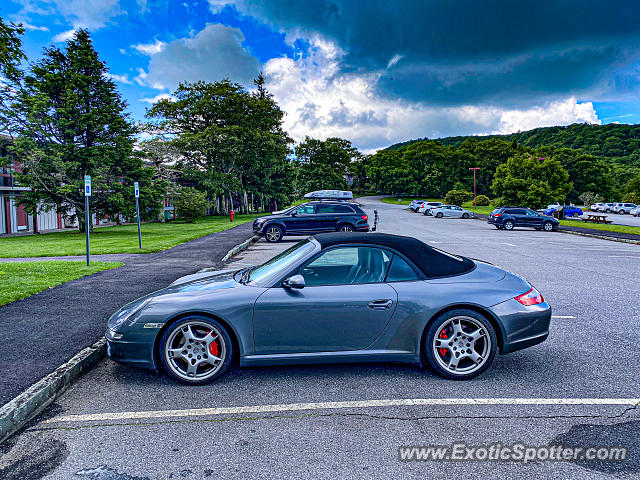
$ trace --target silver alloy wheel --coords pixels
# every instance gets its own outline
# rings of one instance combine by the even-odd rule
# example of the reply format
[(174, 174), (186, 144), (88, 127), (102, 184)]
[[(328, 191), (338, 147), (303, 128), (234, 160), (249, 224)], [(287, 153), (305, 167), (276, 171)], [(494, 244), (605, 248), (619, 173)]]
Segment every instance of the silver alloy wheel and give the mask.
[(447, 372), (453, 375), (467, 375), (483, 367), (490, 355), (491, 349), (491, 337), (485, 326), (473, 317), (467, 316), (457, 316), (451, 318), (438, 329), (438, 334), (433, 338), (432, 346), (434, 357), (440, 366)]
[(276, 242), (280, 239), (281, 235), (281, 231), (278, 227), (272, 226), (267, 229), (265, 235), (270, 242)]
[(212, 325), (201, 321), (191, 321), (177, 326), (165, 343), (163, 352), (167, 365), (175, 375), (188, 381), (208, 379), (217, 373), (224, 363), (227, 351), (224, 339), (220, 331)]
[(504, 223), (504, 229), (508, 230), (512, 230), (514, 226), (513, 222), (512, 221), (508, 221)]
[(545, 222), (543, 226), (544, 230), (547, 231), (551, 231), (553, 228), (553, 226), (551, 222)]
[(339, 229), (340, 232), (353, 232), (353, 228), (349, 225), (342, 225)]
[(440, 212), (439, 211), (436, 215), (437, 218), (442, 218), (443, 216), (444, 215)]

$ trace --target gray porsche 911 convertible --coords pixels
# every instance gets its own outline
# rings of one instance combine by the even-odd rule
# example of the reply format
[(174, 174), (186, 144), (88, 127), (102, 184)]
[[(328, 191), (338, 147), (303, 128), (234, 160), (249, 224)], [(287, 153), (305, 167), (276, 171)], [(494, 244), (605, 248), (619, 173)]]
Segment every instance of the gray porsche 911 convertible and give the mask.
[(414, 238), (386, 234), (353, 232), (320, 234), (298, 243), (260, 266), (234, 271), (203, 272), (178, 279), (170, 286), (126, 305), (109, 319), (106, 335), (109, 356), (115, 361), (166, 372), (170, 377), (187, 384), (204, 384), (223, 376), (235, 357), (241, 366), (284, 364), (388, 361), (430, 365), (441, 376), (452, 379), (470, 379), (489, 368), (497, 352), (504, 354), (540, 343), (547, 338), (552, 310), (538, 291), (523, 279), (491, 264), (450, 254), (431, 247)]

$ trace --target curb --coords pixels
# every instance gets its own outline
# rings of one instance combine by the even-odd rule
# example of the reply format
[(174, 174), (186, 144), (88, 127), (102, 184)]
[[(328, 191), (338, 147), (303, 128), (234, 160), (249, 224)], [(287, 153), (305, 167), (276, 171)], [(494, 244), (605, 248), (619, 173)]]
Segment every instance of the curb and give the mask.
[(253, 235), (252, 237), (239, 244), (235, 246), (227, 252), (220, 262), (223, 263), (225, 262), (242, 251), (246, 250), (250, 245), (259, 241), (262, 237), (258, 235)]
[(63, 393), (77, 378), (104, 358), (106, 353), (106, 340), (102, 338), (92, 345), (82, 350), (68, 361), (60, 366), (53, 372), (40, 380), (0, 408), (0, 444), (40, 413)]
[(612, 237), (603, 235), (591, 234), (580, 232), (559, 229), (558, 232), (561, 233), (582, 236), (601, 239), (606, 240), (623, 243), (633, 244), (640, 245), (640, 240), (625, 239), (618, 237)]

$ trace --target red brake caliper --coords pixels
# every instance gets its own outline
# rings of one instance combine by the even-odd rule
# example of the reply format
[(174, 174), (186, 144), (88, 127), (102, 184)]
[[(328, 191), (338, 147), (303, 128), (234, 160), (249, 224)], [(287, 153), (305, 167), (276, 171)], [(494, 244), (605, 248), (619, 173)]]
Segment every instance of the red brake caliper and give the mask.
[[(209, 350), (212, 355), (217, 357), (219, 354), (218, 346), (216, 340), (212, 341), (209, 347)], [(214, 335), (214, 331), (210, 332), (212, 336)]]
[[(440, 331), (439, 338), (443, 339), (447, 339), (448, 337), (444, 330), (444, 329)], [(440, 348), (439, 351), (442, 357), (445, 357), (447, 352), (447, 349), (443, 348)]]

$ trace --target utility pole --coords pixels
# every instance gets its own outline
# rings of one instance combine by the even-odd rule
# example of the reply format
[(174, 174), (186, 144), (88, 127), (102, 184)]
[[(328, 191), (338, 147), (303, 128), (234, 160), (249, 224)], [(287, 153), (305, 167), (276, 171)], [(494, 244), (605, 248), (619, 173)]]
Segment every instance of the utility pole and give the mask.
[(91, 226), (91, 223), (89, 209), (89, 198), (91, 195), (91, 177), (88, 175), (84, 175), (84, 183), (85, 187), (84, 191), (85, 197), (85, 222), (86, 244), (86, 263), (88, 267), (90, 264), (90, 235), (89, 231)]
[(476, 207), (476, 171), (481, 169), (479, 168), (481, 167), (471, 167), (473, 168), (469, 168), (469, 170), (473, 170), (474, 178), (474, 207)]
[(141, 249), (142, 248), (141, 241), (141, 227), (140, 222), (139, 201), (139, 184), (138, 182), (134, 182), (135, 197), (136, 209), (137, 224), (138, 230), (139, 248)]

